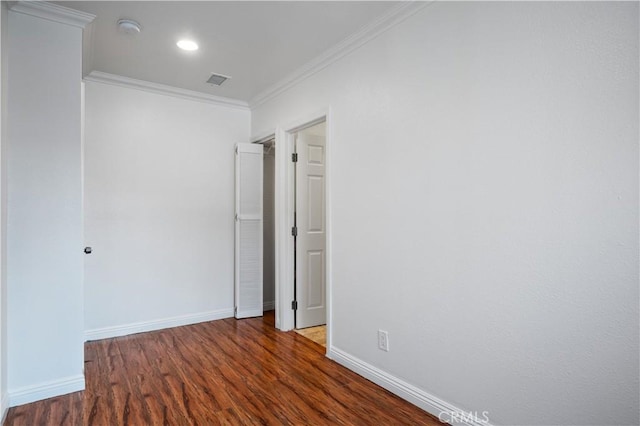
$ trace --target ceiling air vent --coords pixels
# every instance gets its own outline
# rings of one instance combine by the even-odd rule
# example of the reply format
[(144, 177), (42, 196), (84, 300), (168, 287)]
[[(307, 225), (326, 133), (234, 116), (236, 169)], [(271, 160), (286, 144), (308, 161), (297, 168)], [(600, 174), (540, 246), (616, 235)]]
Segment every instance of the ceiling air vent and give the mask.
[(227, 76), (226, 76), (218, 74), (212, 74), (208, 80), (207, 79), (207, 83), (218, 86), (223, 85), (221, 84), (231, 77)]

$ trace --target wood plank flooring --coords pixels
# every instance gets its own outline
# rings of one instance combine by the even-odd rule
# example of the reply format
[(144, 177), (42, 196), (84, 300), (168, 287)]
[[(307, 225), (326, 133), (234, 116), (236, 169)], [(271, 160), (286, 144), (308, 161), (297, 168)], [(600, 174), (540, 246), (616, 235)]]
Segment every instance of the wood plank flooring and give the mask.
[(285, 333), (276, 331), (273, 326), (273, 312), (263, 318), (241, 320), (229, 319), (85, 343), (86, 390), (9, 409), (5, 426), (74, 425), (102, 426), (123, 425), (435, 425), (443, 425), (437, 419), (326, 358), (321, 346), (293, 332)]
[(324, 347), (326, 347), (326, 325), (319, 325), (321, 326), (310, 327), (302, 329), (293, 330), (297, 333), (319, 344)]

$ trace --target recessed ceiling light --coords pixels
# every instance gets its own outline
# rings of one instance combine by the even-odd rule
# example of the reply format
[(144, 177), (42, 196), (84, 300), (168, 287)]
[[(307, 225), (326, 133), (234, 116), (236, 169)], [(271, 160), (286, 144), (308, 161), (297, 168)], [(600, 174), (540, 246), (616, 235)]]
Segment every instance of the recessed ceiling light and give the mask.
[(198, 49), (198, 44), (191, 40), (188, 40), (184, 39), (177, 42), (177, 46), (181, 49), (189, 51), (194, 51)]

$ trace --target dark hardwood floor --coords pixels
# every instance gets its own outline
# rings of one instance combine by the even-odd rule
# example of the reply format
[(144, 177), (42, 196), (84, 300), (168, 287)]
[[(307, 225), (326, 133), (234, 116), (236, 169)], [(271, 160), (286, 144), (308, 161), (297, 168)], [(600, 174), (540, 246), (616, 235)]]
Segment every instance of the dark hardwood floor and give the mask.
[(323, 347), (293, 332), (284, 333), (274, 330), (272, 311), (263, 318), (241, 320), (229, 319), (85, 343), (86, 390), (10, 409), (4, 424), (32, 426), (45, 425), (252, 425), (334, 425), (442, 425), (437, 419), (326, 358)]

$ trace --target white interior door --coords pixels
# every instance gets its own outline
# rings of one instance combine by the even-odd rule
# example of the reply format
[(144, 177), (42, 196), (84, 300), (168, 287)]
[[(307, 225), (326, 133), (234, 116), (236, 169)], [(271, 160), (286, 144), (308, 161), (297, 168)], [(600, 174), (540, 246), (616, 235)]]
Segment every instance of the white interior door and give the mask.
[(297, 302), (296, 319), (296, 328), (302, 328), (326, 324), (326, 231), (325, 208), (325, 165), (326, 161), (324, 123), (320, 124), (299, 132), (296, 141), (296, 148), (298, 159), (296, 166), (296, 224), (298, 233), (296, 243), (296, 298)]
[(263, 146), (259, 144), (237, 144), (236, 149), (236, 194), (235, 208), (236, 212), (235, 221), (235, 318), (241, 318), (263, 316)]

